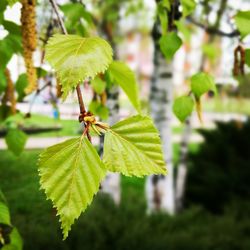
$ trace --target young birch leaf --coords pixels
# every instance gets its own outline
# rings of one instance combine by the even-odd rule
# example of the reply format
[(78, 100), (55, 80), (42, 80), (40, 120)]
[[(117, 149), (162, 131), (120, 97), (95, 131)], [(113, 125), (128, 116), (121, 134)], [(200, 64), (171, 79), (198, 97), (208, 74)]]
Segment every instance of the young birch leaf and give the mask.
[(113, 126), (105, 133), (104, 152), (103, 160), (108, 171), (119, 172), (127, 176), (136, 176), (140, 177), (151, 174), (166, 174), (166, 169), (161, 146), (160, 138), (156, 128), (154, 126), (152, 121), (149, 117), (137, 115), (119, 122)]
[(0, 201), (0, 223), (8, 225), (11, 225), (10, 218), (9, 210), (6, 204), (5, 203)]
[(22, 131), (18, 129), (14, 128), (9, 130), (5, 138), (5, 140), (9, 150), (13, 152), (16, 156), (19, 156), (22, 152), (24, 149), (27, 139), (27, 135)]
[(168, 3), (164, 3), (162, 2), (157, 5), (157, 14), (160, 20), (162, 32), (162, 34), (166, 34), (168, 27), (168, 14), (166, 10), (167, 9), (171, 7), (166, 4)]
[(201, 73), (196, 74), (191, 77), (191, 89), (195, 96), (195, 97), (199, 98), (205, 93), (209, 91), (214, 91), (216, 94), (216, 88), (215, 83), (213, 77), (206, 73), (201, 72)]
[(171, 60), (177, 51), (181, 46), (182, 45), (182, 41), (179, 37), (175, 32), (171, 32), (164, 35), (160, 38), (159, 44), (160, 42), (160, 48), (163, 54), (167, 60)]
[(58, 34), (50, 38), (46, 47), (46, 59), (52, 66), (56, 71), (62, 85), (63, 97), (65, 99), (71, 89), (75, 87), (82, 81), (88, 77), (94, 78), (98, 73), (104, 73), (107, 68), (112, 61), (112, 49), (108, 43), (104, 40), (100, 38), (96, 37), (85, 38), (75, 35), (62, 35)]
[(138, 86), (136, 81), (134, 72), (124, 63), (122, 62), (115, 61), (110, 64), (109, 71), (112, 76), (114, 81), (121, 87), (128, 97), (130, 101), (136, 110), (140, 113), (140, 104), (138, 90)]
[(173, 111), (177, 118), (182, 122), (184, 122), (188, 116), (190, 116), (193, 110), (194, 104), (194, 103), (193, 99), (189, 96), (183, 96), (178, 98), (174, 101), (173, 110)]
[(185, 17), (189, 15), (194, 11), (196, 7), (196, 3), (195, 0), (181, 0), (181, 3), (183, 11), (182, 10), (183, 14), (183, 17)]
[(104, 91), (106, 87), (106, 82), (101, 79), (100, 80), (100, 76), (99, 78), (98, 76), (96, 77), (92, 80), (91, 81), (91, 85), (94, 90), (97, 94), (102, 94)]
[(235, 17), (235, 19), (236, 25), (240, 33), (242, 38), (246, 37), (249, 33), (250, 35), (250, 11), (239, 11)]
[(168, 10), (172, 9), (171, 8), (171, 5), (170, 0), (162, 0), (162, 2), (161, 2), (164, 7)]
[(0, 250), (22, 250), (23, 248), (23, 242), (21, 237), (17, 229), (15, 228), (13, 228), (10, 234), (10, 243), (6, 245), (4, 245), (4, 247)]
[(48, 148), (39, 156), (39, 171), (41, 188), (44, 189), (48, 199), (52, 200), (53, 204), (57, 209), (60, 219), (64, 237), (66, 239), (71, 226), (74, 222), (92, 201), (93, 197), (97, 192), (101, 181), (105, 175), (104, 167), (95, 149), (85, 136), (80, 138), (72, 139), (66, 141)]

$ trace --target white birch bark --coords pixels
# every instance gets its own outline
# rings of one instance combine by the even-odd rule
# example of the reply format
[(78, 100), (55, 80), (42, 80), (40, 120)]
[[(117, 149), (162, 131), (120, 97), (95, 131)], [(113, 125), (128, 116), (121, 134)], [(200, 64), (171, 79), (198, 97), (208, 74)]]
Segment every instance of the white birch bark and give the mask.
[(155, 46), (154, 65), (155, 66), (153, 76), (151, 83), (150, 103), (151, 107), (151, 115), (160, 134), (163, 148), (164, 155), (168, 172), (167, 176), (148, 176), (146, 183), (146, 193), (148, 213), (163, 211), (173, 215), (175, 211), (174, 186), (174, 178), (172, 158), (172, 143), (171, 139), (172, 135), (171, 129), (172, 113), (173, 90), (172, 73), (172, 63), (167, 64), (165, 59), (162, 55), (156, 42)]
[(177, 174), (176, 181), (176, 196), (175, 194), (176, 202), (176, 211), (180, 211), (182, 209), (183, 205), (185, 191), (186, 185), (186, 179), (188, 170), (187, 165), (188, 146), (189, 140), (192, 130), (191, 122), (191, 118), (187, 118), (184, 130), (182, 137), (180, 148), (180, 157)]

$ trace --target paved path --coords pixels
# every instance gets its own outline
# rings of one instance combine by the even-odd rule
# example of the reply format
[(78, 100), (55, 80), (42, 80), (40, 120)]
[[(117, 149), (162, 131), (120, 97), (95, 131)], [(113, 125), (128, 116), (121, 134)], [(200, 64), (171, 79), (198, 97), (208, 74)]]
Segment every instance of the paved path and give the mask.
[[(71, 138), (75, 138), (73, 137), (53, 137), (45, 138), (33, 137), (29, 137), (25, 148), (28, 149), (42, 149), (53, 145), (64, 141)], [(190, 139), (190, 143), (199, 143), (203, 141), (203, 138), (198, 134), (192, 134), (191, 138)], [(181, 140), (181, 136), (179, 135), (174, 135), (173, 138), (173, 142), (175, 143), (179, 143)], [(4, 139), (0, 139), (0, 149), (6, 149), (7, 147)], [(92, 140), (94, 145), (97, 145), (98, 143), (98, 139), (97, 137), (93, 137)]]

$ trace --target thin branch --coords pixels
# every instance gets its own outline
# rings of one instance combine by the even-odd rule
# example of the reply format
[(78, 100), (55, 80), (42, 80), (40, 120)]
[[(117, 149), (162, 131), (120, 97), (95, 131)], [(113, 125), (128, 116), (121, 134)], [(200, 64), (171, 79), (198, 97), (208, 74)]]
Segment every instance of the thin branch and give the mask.
[(58, 6), (56, 2), (54, 0), (50, 0), (50, 2), (57, 16), (59, 24), (61, 28), (63, 33), (66, 34), (68, 34), (66, 28), (62, 19), (60, 15), (60, 11)]
[[(60, 28), (61, 26), (62, 31), (64, 34), (68, 34), (66, 28), (62, 19), (60, 15), (60, 11), (56, 2), (54, 1), (56, 0), (50, 0), (50, 2), (57, 16), (59, 22)], [(76, 88), (78, 99), (80, 111), (81, 114), (85, 114), (86, 112), (85, 106), (83, 100), (81, 91), (79, 83)]]
[(220, 30), (216, 28), (211, 26), (207, 26), (195, 20), (191, 17), (188, 17), (187, 20), (189, 21), (193, 24), (205, 30), (208, 34), (212, 34), (224, 37), (231, 37), (229, 38), (235, 37), (240, 35), (238, 34), (240, 34), (238, 30), (233, 30), (233, 31), (228, 33)]

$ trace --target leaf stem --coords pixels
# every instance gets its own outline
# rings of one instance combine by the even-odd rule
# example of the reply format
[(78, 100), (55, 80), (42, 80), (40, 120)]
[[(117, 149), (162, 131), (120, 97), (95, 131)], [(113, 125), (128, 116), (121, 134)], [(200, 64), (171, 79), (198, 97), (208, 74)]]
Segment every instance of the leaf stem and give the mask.
[[(60, 15), (60, 11), (56, 2), (54, 1), (56, 0), (49, 0), (52, 6), (55, 13), (56, 13), (59, 24), (63, 33), (64, 34), (68, 34), (68, 33), (64, 24), (64, 22)], [(84, 116), (86, 113), (86, 109), (83, 101), (81, 89), (79, 83), (76, 87), (77, 94), (79, 105), (80, 111), (80, 115)], [(91, 137), (90, 137), (88, 129), (89, 127), (88, 125), (87, 127), (85, 123), (85, 128), (87, 128), (87, 132), (86, 133), (89, 140), (91, 141)]]

